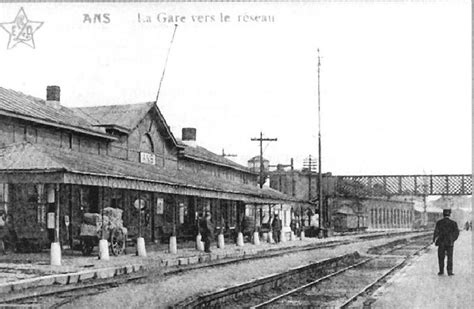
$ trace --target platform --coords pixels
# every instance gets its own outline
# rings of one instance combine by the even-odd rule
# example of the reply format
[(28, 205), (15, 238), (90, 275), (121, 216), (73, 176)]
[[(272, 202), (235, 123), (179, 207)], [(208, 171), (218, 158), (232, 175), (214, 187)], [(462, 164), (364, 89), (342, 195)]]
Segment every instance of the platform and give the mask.
[(375, 302), (371, 304), (370, 308), (428, 308), (432, 309), (437, 308), (473, 308), (473, 297), (474, 285), (472, 263), (472, 231), (462, 231), (454, 246), (453, 265), (454, 276), (447, 276), (445, 270), (445, 275), (438, 276), (437, 247), (432, 244), (427, 252), (416, 258), (392, 278), (381, 288), (374, 293)]
[[(263, 242), (258, 246), (247, 243), (242, 247), (238, 247), (234, 244), (228, 244), (225, 248), (217, 249), (214, 241), (211, 254), (200, 252), (191, 247), (185, 248), (179, 248), (177, 254), (167, 253), (165, 246), (147, 246), (147, 257), (137, 257), (133, 250), (120, 256), (111, 256), (109, 261), (98, 260), (97, 251), (94, 256), (83, 256), (77, 251), (63, 250), (62, 266), (51, 266), (49, 262), (50, 256), (48, 251), (34, 254), (23, 254), (11, 253), (7, 255), (0, 256), (0, 297), (6, 293), (28, 289), (32, 287), (45, 286), (55, 284), (72, 284), (85, 280), (96, 278), (108, 278), (137, 271), (159, 269), (184, 265), (206, 263), (213, 260), (230, 259), (242, 259), (248, 257), (291, 248), (298, 249), (307, 246), (313, 246), (338, 241), (357, 242), (358, 237), (365, 237), (387, 236), (393, 234), (405, 237), (403, 233), (409, 230), (393, 230), (331, 237), (323, 239), (309, 238), (276, 244), (271, 244)], [(378, 242), (384, 242), (383, 237)]]

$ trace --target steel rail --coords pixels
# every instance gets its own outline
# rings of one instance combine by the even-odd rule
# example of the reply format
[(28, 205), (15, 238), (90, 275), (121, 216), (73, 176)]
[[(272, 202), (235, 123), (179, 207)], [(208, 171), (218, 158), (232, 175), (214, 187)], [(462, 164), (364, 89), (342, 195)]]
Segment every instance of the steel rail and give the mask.
[[(319, 283), (326, 280), (336, 276), (350, 269), (357, 267), (375, 259), (379, 258), (379, 256), (375, 256), (355, 264), (344, 268), (336, 272), (323, 277), (299, 287), (279, 295), (257, 305), (250, 307), (251, 309), (263, 308), (279, 300), (306, 289)], [(388, 271), (379, 277), (373, 282), (368, 285), (361, 290), (350, 298), (338, 308), (345, 308), (356, 299), (372, 287), (381, 281), (396, 270), (406, 263), (409, 258), (430, 246), (431, 244), (424, 246), (418, 250), (414, 253), (404, 258), (401, 262), (397, 264)], [(399, 246), (388, 252), (393, 252), (412, 243), (408, 243), (403, 246)]]
[(331, 278), (339, 274), (348, 270), (366, 263), (374, 259), (375, 259), (375, 257), (371, 257), (373, 258), (366, 259), (358, 263), (349, 266), (339, 270), (336, 272), (325, 276), (309, 283), (289, 291), (285, 293), (279, 295), (271, 299), (259, 304), (255, 306), (249, 307), (253, 309), (262, 308), (275, 302), (281, 299), (296, 293), (302, 290), (306, 289), (323, 281)]
[(426, 250), (430, 245), (431, 247), (431, 243), (421, 248), (414, 253), (405, 258), (405, 259), (393, 267), (387, 272), (379, 277), (371, 283), (366, 286), (361, 290), (350, 298), (339, 307), (341, 309), (345, 308), (359, 297), (365, 293), (369, 290), (374, 286), (379, 283), (394, 272), (396, 270), (401, 267), (413, 256), (424, 250)]
[(143, 275), (138, 275), (127, 278), (114, 278), (116, 280), (104, 279), (108, 281), (84, 283), (72, 286), (67, 285), (63, 287), (59, 288), (55, 288), (54, 290), (36, 293), (33, 293), (29, 295), (12, 295), (9, 297), (5, 297), (0, 301), (0, 305), (8, 304), (13, 302), (17, 302), (26, 300), (31, 299), (44, 297), (58, 295), (70, 292), (95, 288), (106, 286), (125, 284), (131, 281), (139, 280), (148, 277), (148, 274), (141, 274)]
[(314, 250), (330, 248), (343, 245), (346, 245), (352, 242), (346, 240), (344, 241), (336, 241), (325, 244), (317, 245), (313, 245), (302, 247), (295, 247), (287, 249), (276, 250), (267, 254), (260, 254), (249, 256), (245, 256), (242, 258), (231, 259), (226, 261), (221, 261), (217, 260), (217, 262), (206, 264), (201, 264), (173, 269), (164, 272), (165, 276), (173, 275), (197, 269), (201, 269), (215, 267), (221, 267), (242, 262), (276, 257), (284, 255)]
[[(38, 292), (32, 291), (32, 294), (26, 295), (3, 295), (0, 299), (0, 305), (5, 304), (10, 304), (36, 298), (47, 297), (64, 294), (70, 292), (78, 291), (109, 286), (116, 286), (128, 283), (129, 282), (147, 278), (149, 275), (148, 273), (124, 278), (123, 276), (114, 278), (102, 279), (107, 281), (95, 282), (83, 282), (79, 284), (54, 287), (54, 290), (42, 292)], [(252, 260), (271, 258), (288, 254), (334, 247), (350, 243), (349, 240), (336, 240), (323, 244), (315, 245), (311, 244), (301, 247), (293, 247), (280, 250), (276, 249), (272, 252), (261, 255), (259, 254), (241, 258), (224, 261), (213, 262), (206, 264), (202, 264), (165, 270), (162, 276), (170, 276), (199, 269), (214, 267), (224, 267), (224, 266)], [(390, 235), (385, 234), (377, 235), (371, 235), (370, 239), (375, 238), (380, 238), (390, 236), (396, 237), (407, 233), (404, 232), (400, 233), (394, 233)], [(366, 241), (367, 234), (360, 237), (359, 236), (357, 241)], [(418, 233), (421, 231), (417, 231), (414, 233)]]
[[(349, 243), (349, 241), (335, 241), (326, 244), (316, 245), (311, 245), (301, 248), (296, 247), (280, 250), (276, 250), (268, 254), (248, 256), (243, 258), (205, 264), (201, 264), (185, 267), (180, 267), (164, 271), (163, 276), (170, 276), (194, 270), (215, 267), (223, 267), (229, 265), (252, 260), (271, 258), (288, 254), (334, 247), (341, 245), (345, 245)], [(15, 302), (20, 302), (25, 300), (58, 295), (70, 292), (78, 291), (108, 286), (125, 284), (132, 281), (148, 278), (149, 274), (145, 274), (126, 278), (121, 277), (106, 279), (107, 281), (98, 282), (82, 283), (78, 285), (68, 285), (56, 288), (54, 290), (50, 291), (35, 293), (34, 292), (30, 295), (10, 295), (10, 297), (3, 297), (0, 301), (0, 305)]]
[[(252, 260), (271, 258), (288, 254), (334, 247), (341, 245), (345, 245), (349, 243), (349, 241), (337, 241), (337, 240), (329, 243), (317, 245), (308, 245), (304, 247), (299, 247), (285, 248), (281, 250), (276, 250), (268, 254), (248, 256), (243, 258), (232, 259), (225, 261), (219, 261), (206, 264), (200, 264), (191, 266), (174, 268), (163, 271), (163, 276), (170, 276), (183, 273), (194, 270), (215, 267), (223, 267), (229, 265)], [(150, 274), (145, 274), (143, 275), (133, 276), (128, 278), (120, 277), (111, 278), (106, 281), (98, 282), (82, 283), (75, 285), (69, 285), (58, 287), (53, 291), (34, 293), (34, 292), (30, 295), (12, 295), (0, 298), (0, 304), (9, 303), (17, 301), (23, 301), (29, 299), (51, 296), (58, 294), (63, 294), (69, 292), (84, 290), (110, 285), (118, 285), (128, 283), (128, 282), (147, 278)]]

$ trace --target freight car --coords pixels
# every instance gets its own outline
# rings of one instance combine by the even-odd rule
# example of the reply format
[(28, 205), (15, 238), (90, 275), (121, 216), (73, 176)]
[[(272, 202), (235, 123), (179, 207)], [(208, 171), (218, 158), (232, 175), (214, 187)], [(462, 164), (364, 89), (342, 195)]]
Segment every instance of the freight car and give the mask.
[(335, 232), (345, 232), (367, 230), (367, 221), (364, 215), (360, 214), (356, 214), (350, 207), (344, 206), (334, 213), (333, 217), (334, 229)]

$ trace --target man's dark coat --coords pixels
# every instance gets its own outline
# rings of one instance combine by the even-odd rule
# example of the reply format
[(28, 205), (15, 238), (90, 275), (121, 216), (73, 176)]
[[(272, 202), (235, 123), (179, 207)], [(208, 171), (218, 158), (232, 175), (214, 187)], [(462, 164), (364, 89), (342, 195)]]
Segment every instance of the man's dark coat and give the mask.
[(453, 246), (459, 235), (459, 231), (457, 223), (447, 217), (445, 217), (438, 221), (436, 225), (433, 237), (433, 242), (435, 242), (436, 246), (445, 246), (449, 247)]

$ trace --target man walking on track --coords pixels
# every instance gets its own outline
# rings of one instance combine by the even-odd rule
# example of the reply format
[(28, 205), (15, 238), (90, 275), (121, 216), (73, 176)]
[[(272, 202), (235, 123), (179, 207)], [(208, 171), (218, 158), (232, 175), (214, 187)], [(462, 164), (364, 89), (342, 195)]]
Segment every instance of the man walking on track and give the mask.
[(433, 237), (433, 241), (438, 248), (438, 255), (439, 271), (438, 275), (444, 275), (444, 263), (445, 257), (447, 254), (447, 272), (449, 276), (454, 275), (453, 270), (453, 253), (454, 243), (457, 239), (459, 235), (459, 231), (457, 223), (449, 218), (451, 213), (451, 209), (443, 209), (443, 219), (437, 221)]

